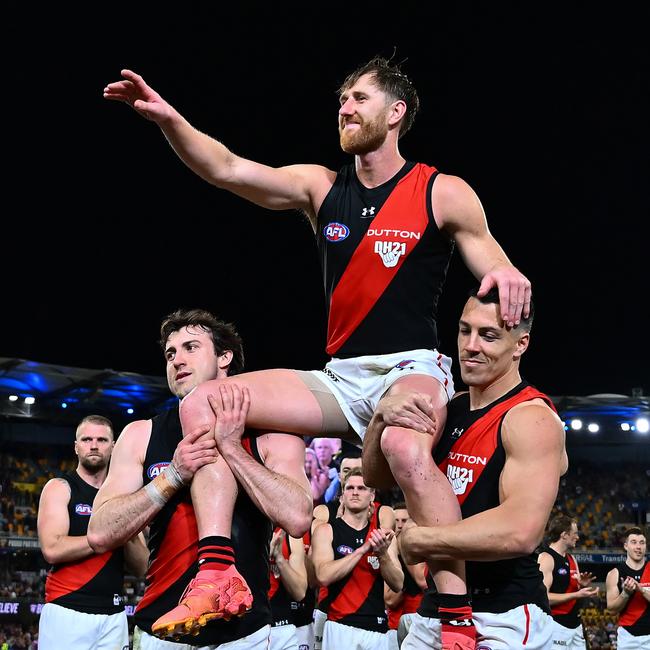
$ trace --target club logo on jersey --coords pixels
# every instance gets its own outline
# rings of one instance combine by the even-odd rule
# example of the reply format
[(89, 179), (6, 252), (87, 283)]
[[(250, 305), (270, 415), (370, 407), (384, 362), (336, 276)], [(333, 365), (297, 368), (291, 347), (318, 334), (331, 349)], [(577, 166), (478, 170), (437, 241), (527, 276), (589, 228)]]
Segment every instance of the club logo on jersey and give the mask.
[(331, 242), (338, 242), (342, 241), (348, 237), (350, 233), (350, 229), (345, 225), (338, 222), (331, 222), (324, 227), (323, 233), (326, 239)]
[(406, 243), (383, 241), (376, 241), (374, 247), (374, 252), (378, 254), (386, 268), (392, 268), (396, 266), (400, 257), (406, 253)]
[(147, 475), (150, 479), (154, 479), (171, 463), (167, 462), (159, 462), (151, 465), (147, 470)]
[(75, 505), (75, 514), (84, 516), (88, 516), (92, 515), (92, 507), (91, 505), (79, 503)]
[(372, 206), (370, 208), (364, 207), (361, 214), (362, 217), (373, 217), (375, 213), (375, 208), (376, 207)]
[(367, 559), (369, 563), (374, 570), (379, 570), (380, 565), (379, 560), (379, 558), (373, 555), (369, 555)]
[(414, 366), (410, 365), (415, 363), (415, 360), (411, 359), (406, 359), (408, 360), (403, 360), (394, 366), (394, 368), (398, 370), (402, 370), (406, 368), (413, 369), (413, 367)]
[(354, 549), (346, 545), (341, 545), (336, 548), (337, 552), (341, 555), (346, 555), (350, 554), (354, 552)]
[(474, 470), (463, 467), (459, 467), (452, 465), (447, 465), (447, 477), (452, 486), (455, 496), (463, 495), (467, 490), (468, 485), (473, 481)]

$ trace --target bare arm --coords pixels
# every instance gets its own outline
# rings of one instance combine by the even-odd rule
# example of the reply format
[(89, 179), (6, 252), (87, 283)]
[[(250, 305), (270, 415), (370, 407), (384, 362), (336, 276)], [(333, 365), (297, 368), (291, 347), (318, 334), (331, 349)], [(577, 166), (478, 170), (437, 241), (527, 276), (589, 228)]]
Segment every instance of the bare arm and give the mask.
[(327, 586), (340, 580), (351, 573), (360, 560), (371, 548), (369, 540), (351, 553), (335, 561), (332, 545), (333, 537), (333, 530), (331, 524), (321, 524), (314, 530), (311, 551), (316, 577), (320, 586)]
[(393, 609), (397, 608), (402, 602), (404, 598), (404, 594), (402, 590), (394, 591), (385, 583), (384, 586), (384, 601), (387, 607)]
[[(114, 449), (107, 478), (96, 496), (88, 529), (89, 543), (99, 552), (123, 545), (144, 529), (180, 487), (168, 480), (165, 472), (161, 472), (150, 484), (161, 497), (154, 500), (143, 484), (143, 470), (144, 458), (151, 434), (152, 421), (137, 421), (128, 425), (119, 437)], [(184, 482), (189, 483), (195, 471), (202, 466), (216, 460), (216, 445), (213, 439), (201, 439), (207, 430), (201, 429), (189, 434), (178, 444), (171, 463)]]
[(236, 478), (255, 504), (267, 517), (294, 537), (298, 538), (308, 531), (312, 520), (312, 504), (311, 489), (304, 470), (304, 441), (295, 435), (275, 433), (260, 435), (257, 440), (265, 465), (257, 462), (242, 446), (241, 439), (250, 402), (250, 398), (246, 388), (241, 389), (235, 384), (221, 384), (219, 395), (208, 397), (217, 419), (215, 434), (218, 447)]
[(258, 205), (275, 210), (303, 209), (313, 217), (334, 181), (336, 174), (323, 167), (315, 165), (296, 165), (278, 168), (274, 168), (248, 160), (235, 155), (221, 143), (196, 129), (143, 80), (141, 76), (129, 70), (121, 70), (123, 79), (108, 85), (104, 90), (104, 98), (127, 103), (143, 116), (158, 125), (180, 159), (194, 172), (209, 183), (232, 192)]
[(549, 601), (551, 606), (557, 605), (580, 598), (595, 596), (598, 591), (598, 587), (583, 587), (574, 592), (558, 593), (551, 592), (553, 577), (554, 561), (552, 557), (549, 553), (543, 552), (538, 556), (538, 561), (543, 577), (543, 581), (548, 593)]
[(489, 561), (518, 557), (533, 552), (542, 538), (546, 522), (557, 494), (559, 479), (565, 461), (564, 432), (561, 421), (551, 409), (535, 401), (514, 407), (505, 418), (502, 429), (506, 460), (500, 479), (500, 505), (450, 525), (434, 527), (422, 527), (406, 524), (400, 535), (402, 556), (407, 564), (413, 564), (428, 558), (450, 558), (481, 561)]
[(433, 211), (438, 226), (450, 235), (456, 242), (467, 267), (481, 283), (479, 296), (484, 295), (490, 288), (499, 287), (501, 315), (506, 323), (513, 325), (519, 322), (522, 315), (527, 317), (530, 309), (531, 287), (529, 280), (514, 267), (501, 247), (490, 233), (482, 206), (478, 197), (469, 185), (459, 177), (440, 174), (433, 185), (432, 194)]
[(126, 569), (128, 573), (136, 577), (143, 577), (147, 569), (149, 557), (149, 550), (147, 547), (143, 533), (139, 533), (138, 535), (127, 542), (124, 547)]
[(87, 536), (68, 536), (70, 522), (67, 508), (69, 503), (71, 494), (69, 484), (65, 480), (56, 478), (49, 481), (44, 487), (41, 494), (38, 511), (37, 525), (39, 541), (42, 553), (46, 561), (51, 564), (57, 564), (80, 560), (95, 554), (88, 542)]
[(305, 597), (308, 585), (304, 546), (301, 539), (289, 537), (289, 560), (285, 559), (281, 551), (283, 539), (286, 535), (285, 531), (281, 530), (274, 534), (270, 547), (272, 555), (280, 574), (280, 578), (287, 591), (295, 601), (302, 601)]
[(397, 540), (392, 530), (379, 529), (371, 532), (370, 539), (372, 547), (380, 562), (380, 571), (385, 582), (393, 591), (397, 592), (402, 590), (404, 583), (404, 576), (398, 556), (397, 544)]

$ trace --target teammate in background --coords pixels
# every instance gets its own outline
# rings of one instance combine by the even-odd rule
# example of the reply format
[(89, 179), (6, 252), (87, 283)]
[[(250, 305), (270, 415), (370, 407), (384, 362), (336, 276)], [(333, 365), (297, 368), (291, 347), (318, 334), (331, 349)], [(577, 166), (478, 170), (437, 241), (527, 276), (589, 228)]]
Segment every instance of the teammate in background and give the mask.
[(308, 585), (303, 540), (287, 536), (285, 531), (276, 526), (271, 540), (269, 553), (270, 561), (270, 583), (269, 596), (273, 621), (270, 636), (269, 650), (295, 650), (298, 646), (298, 640), (293, 615), (295, 603), (302, 601), (306, 595)]
[[(516, 325), (529, 312), (530, 282), (515, 268), (488, 229), (481, 203), (471, 187), (458, 177), (438, 173), (434, 167), (406, 160), (399, 151), (398, 140), (410, 129), (420, 104), (412, 82), (388, 60), (376, 58), (351, 73), (340, 88), (339, 131), (341, 148), (356, 158), (338, 173), (319, 165), (296, 165), (274, 168), (239, 157), (219, 142), (195, 129), (136, 73), (122, 69), (123, 79), (105, 87), (104, 98), (124, 102), (158, 125), (178, 156), (191, 170), (210, 183), (272, 210), (298, 209), (307, 214), (317, 235), (328, 305), (327, 353), (334, 357), (323, 371), (266, 370), (240, 377), (252, 396), (248, 427), (294, 432), (307, 436), (349, 437), (351, 427), (361, 440), (380, 399), (386, 395), (424, 393), (424, 402), (408, 426), (385, 426), (380, 437), (365, 438), (364, 465), (376, 488), (385, 489), (396, 481), (404, 492), (411, 516), (421, 525), (450, 524), (461, 517), (451, 488), (430, 458), (437, 424), (442, 425), (448, 400), (453, 394), (450, 359), (438, 352), (437, 307), (455, 244), (469, 269), (481, 282), (480, 293), (497, 286), (501, 295), (500, 314), (509, 325)], [(235, 484), (224, 480), (227, 464), (220, 461), (200, 471), (193, 483), (194, 506), (198, 513), (200, 538), (215, 533), (227, 539)], [(465, 607), (470, 609), (462, 561), (450, 559), (431, 567), (438, 591), (464, 597)], [(213, 417), (205, 397), (216, 389), (210, 384), (195, 391), (181, 408), (184, 433), (197, 429)], [(459, 641), (472, 649), (475, 641), (470, 617), (464, 616), (469, 627), (450, 632), (445, 628), (445, 647)], [(227, 581), (240, 579), (230, 574), (224, 586), (215, 585), (216, 592), (227, 590)]]
[[(176, 645), (156, 638), (153, 634), (178, 637), (183, 644), (266, 650), (272, 621), (268, 598), (269, 580), (268, 553), (273, 521), (295, 535), (309, 526), (312, 511), (310, 490), (304, 471), (304, 441), (295, 435), (243, 431), (249, 400), (246, 392), (229, 383), (210, 400), (216, 414), (214, 435), (202, 440), (206, 428), (182, 436), (178, 409), (174, 408), (152, 419), (129, 423), (119, 438), (106, 482), (97, 497), (89, 528), (89, 541), (98, 551), (115, 547), (149, 524), (151, 558), (144, 595), (133, 616), (139, 632), (138, 650), (178, 649)], [(255, 596), (252, 608), (242, 619), (237, 616), (250, 607), (250, 590), (234, 582), (226, 613), (196, 624), (185, 604), (176, 606), (190, 580), (199, 571), (194, 581), (212, 583), (217, 573), (231, 568), (234, 557), (225, 551), (218, 537), (209, 537), (199, 543), (197, 525), (188, 488), (197, 469), (216, 460), (217, 450), (232, 470), (240, 485), (235, 505), (232, 526), (238, 569)], [(233, 326), (202, 310), (178, 310), (163, 321), (159, 339), (166, 361), (166, 375), (171, 392), (180, 399), (202, 381), (241, 371), (244, 357), (241, 340)], [(174, 618), (160, 623), (160, 617), (173, 608)], [(188, 606), (203, 606), (190, 600)]]
[[(406, 565), (399, 553), (399, 560), (404, 576), (404, 584), (401, 591), (395, 592), (386, 584), (384, 588), (384, 599), (387, 607), (390, 644), (393, 649), (400, 647), (410, 628), (411, 622), (421, 603), (424, 591), (427, 587), (426, 580), (427, 567), (424, 562), (411, 566)], [(393, 509), (395, 520), (395, 533), (397, 541), (404, 526), (409, 520), (408, 511), (404, 502), (399, 502), (393, 505)]]
[(617, 634), (617, 650), (647, 650), (650, 646), (650, 564), (647, 560), (647, 539), (644, 531), (638, 527), (631, 527), (623, 533), (623, 546), (627, 555), (625, 562), (612, 569), (606, 576), (606, 589), (607, 607), (611, 612), (619, 614)]
[(548, 534), (551, 541), (547, 549), (539, 554), (538, 561), (548, 595), (551, 608), (551, 614), (554, 620), (553, 646), (575, 650), (585, 650), (585, 641), (581, 622), (578, 615), (579, 611), (580, 599), (598, 595), (598, 588), (590, 586), (595, 576), (591, 573), (580, 572), (577, 560), (567, 551), (575, 549), (579, 536), (576, 520), (563, 514), (554, 518), (549, 525)]
[(136, 531), (130, 537), (123, 540), (123, 546), (97, 554), (88, 543), (87, 530), (95, 496), (105, 480), (114, 445), (113, 426), (107, 418), (97, 415), (88, 415), (77, 426), (74, 447), (78, 460), (76, 470), (59, 478), (51, 479), (44, 487), (40, 497), (38, 513), (38, 536), (44, 559), (53, 566), (46, 579), (45, 600), (39, 622), (39, 649), (44, 650), (95, 650), (99, 648), (116, 648), (128, 650), (129, 644), (128, 626), (123, 600), (123, 588), (125, 568), (135, 576), (143, 576), (146, 570), (148, 555), (143, 536)]
[(383, 582), (387, 582), (392, 589), (399, 592), (403, 585), (403, 574), (399, 563), (393, 529), (385, 528), (376, 510), (370, 517), (370, 507), (374, 498), (374, 490), (365, 486), (361, 470), (353, 468), (344, 480), (341, 500), (344, 508), (343, 514), (331, 523), (323, 523), (314, 529), (312, 544), (312, 556), (316, 577), (320, 585), (328, 589), (320, 605), (327, 613), (322, 645), (323, 650), (336, 650), (350, 646), (359, 650), (386, 650), (388, 646), (387, 627), (383, 595)]
[[(466, 560), (468, 584), (471, 590), (473, 615), (477, 636), (477, 646), (500, 650), (524, 647), (528, 650), (547, 650), (552, 644), (552, 622), (548, 598), (535, 553), (557, 495), (560, 477), (568, 467), (564, 429), (550, 398), (521, 379), (520, 362), (529, 345), (533, 314), (512, 329), (500, 317), (499, 298), (495, 290), (480, 298), (473, 291), (459, 319), (458, 351), (462, 380), (469, 388), (469, 392), (460, 393), (450, 402), (446, 426), (435, 452), (435, 460), (452, 485), (464, 517), (457, 523), (433, 527), (419, 527), (408, 522), (399, 537), (401, 554), (407, 565), (432, 557), (452, 557)], [(437, 607), (441, 596), (427, 590), (402, 649), (440, 648), (440, 624), (458, 625), (460, 621), (451, 619)]]

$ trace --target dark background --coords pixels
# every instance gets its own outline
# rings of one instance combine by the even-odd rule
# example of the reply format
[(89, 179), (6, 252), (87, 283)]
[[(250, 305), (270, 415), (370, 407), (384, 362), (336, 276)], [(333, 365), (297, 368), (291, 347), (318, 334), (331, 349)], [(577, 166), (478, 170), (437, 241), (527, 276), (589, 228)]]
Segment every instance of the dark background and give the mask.
[[(551, 394), (631, 393), (637, 387), (648, 393), (647, 261), (648, 85), (647, 13), (630, 3), (598, 11), (588, 4), (436, 3), (389, 5), (304, 4), (290, 10), (275, 5), (217, 8), (217, 3), (185, 3), (177, 5), (85, 4), (76, 8), (10, 3), (5, 11), (3, 85), (3, 297), (0, 322), (0, 355), (65, 365), (162, 375), (163, 361), (156, 342), (160, 320), (174, 308), (202, 306), (237, 324), (246, 344), (248, 370), (271, 367), (315, 368), (324, 364), (325, 310), (314, 241), (308, 223), (299, 213), (271, 213), (211, 187), (180, 164), (157, 128), (123, 104), (105, 102), (101, 90), (126, 66), (138, 72), (198, 128), (218, 138), (238, 154), (268, 164), (319, 163), (336, 170), (348, 160), (338, 147), (336, 90), (348, 72), (376, 54), (396, 57), (419, 90), (422, 108), (411, 132), (399, 144), (403, 155), (464, 178), (480, 195), (491, 230), (515, 264), (532, 280), (537, 311), (533, 342), (522, 367), (526, 378)], [(456, 253), (440, 309), (441, 350), (455, 358), (455, 325), (472, 279)]]

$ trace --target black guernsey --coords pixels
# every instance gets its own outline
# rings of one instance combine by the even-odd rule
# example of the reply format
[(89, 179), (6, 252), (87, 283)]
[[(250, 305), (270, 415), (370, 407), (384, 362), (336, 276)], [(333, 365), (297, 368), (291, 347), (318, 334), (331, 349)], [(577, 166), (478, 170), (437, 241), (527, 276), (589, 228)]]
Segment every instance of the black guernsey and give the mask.
[(376, 188), (368, 189), (359, 182), (353, 164), (342, 168), (319, 210), (316, 234), (325, 286), (328, 314), (327, 354), (342, 358), (392, 353), (416, 349), (433, 349), (438, 347), (436, 320), (438, 302), (444, 283), (453, 248), (451, 240), (439, 230), (433, 216), (430, 197), (437, 170), (422, 164), (407, 162), (394, 177)]
[[(114, 614), (124, 610), (123, 597), (124, 559), (123, 547), (100, 554), (95, 554), (82, 560), (53, 565), (46, 579), (46, 602), (55, 604), (84, 613), (99, 614)], [(68, 536), (86, 536), (92, 505), (98, 489), (85, 482), (76, 471), (60, 477), (69, 484), (71, 493), (68, 506), (69, 522)]]
[[(188, 487), (175, 494), (151, 522), (149, 539), (150, 559), (144, 595), (137, 607), (134, 617), (137, 626), (151, 634), (151, 625), (158, 618), (175, 607), (187, 585), (197, 572), (198, 530)], [(272, 622), (267, 592), (269, 588), (269, 563), (268, 552), (271, 535), (271, 524), (252, 502), (244, 490), (240, 488), (234, 511), (232, 526), (232, 541), (236, 556), (236, 566), (249, 585), (254, 599), (252, 610), (243, 617), (209, 622), (197, 636), (182, 636), (177, 641), (195, 646), (216, 645), (243, 638)], [(147, 448), (143, 470), (143, 481), (145, 486), (170, 463), (177, 445), (182, 438), (178, 409), (176, 408), (153, 418), (150, 442)], [(261, 462), (254, 437), (245, 437), (242, 441), (254, 458)]]

